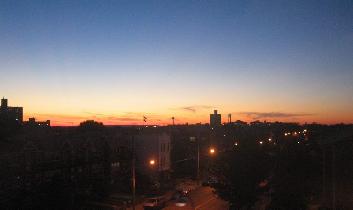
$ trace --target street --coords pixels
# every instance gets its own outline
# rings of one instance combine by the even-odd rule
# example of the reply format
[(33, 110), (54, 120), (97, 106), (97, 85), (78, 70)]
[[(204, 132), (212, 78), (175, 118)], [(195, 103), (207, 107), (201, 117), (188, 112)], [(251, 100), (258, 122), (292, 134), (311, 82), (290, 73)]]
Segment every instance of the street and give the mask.
[[(189, 195), (189, 199), (185, 207), (179, 207), (175, 205), (175, 201), (173, 200), (169, 201), (166, 206), (163, 210), (228, 210), (228, 202), (224, 201), (216, 196), (214, 195), (213, 190), (212, 188), (203, 186), (198, 188), (193, 191), (191, 191)], [(140, 204), (136, 206), (136, 210), (143, 210), (143, 208), (142, 204)], [(128, 209), (131, 210), (131, 208)]]
[(228, 208), (228, 203), (222, 200), (213, 194), (212, 189), (213, 188), (207, 187), (201, 187), (189, 193), (189, 200), (186, 206), (182, 207), (178, 207), (175, 205), (175, 201), (172, 201), (168, 202), (167, 207), (164, 208), (164, 210), (227, 210)]

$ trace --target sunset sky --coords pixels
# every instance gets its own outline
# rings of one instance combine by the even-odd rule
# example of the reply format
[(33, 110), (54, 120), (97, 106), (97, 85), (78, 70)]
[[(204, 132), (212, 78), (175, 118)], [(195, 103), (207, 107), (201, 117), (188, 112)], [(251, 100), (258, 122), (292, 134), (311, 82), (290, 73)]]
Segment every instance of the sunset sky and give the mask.
[(131, 0), (101, 1), (86, 0), (78, 1), (0, 0), (0, 96), (8, 97), (10, 106), (24, 106), (25, 118), (34, 117), (40, 120), (50, 119), (53, 125), (76, 125), (83, 120), (92, 119), (108, 124), (142, 124), (142, 117), (146, 115), (149, 124), (170, 124), (172, 115), (180, 123), (208, 122), (210, 113), (217, 108), (222, 115), (222, 121), (226, 121), (226, 115), (232, 112), (232, 119), (250, 121), (254, 120), (332, 123), (353, 123), (353, 0), (289, 1), (237, 0), (227, 1), (187, 0), (135, 1)]

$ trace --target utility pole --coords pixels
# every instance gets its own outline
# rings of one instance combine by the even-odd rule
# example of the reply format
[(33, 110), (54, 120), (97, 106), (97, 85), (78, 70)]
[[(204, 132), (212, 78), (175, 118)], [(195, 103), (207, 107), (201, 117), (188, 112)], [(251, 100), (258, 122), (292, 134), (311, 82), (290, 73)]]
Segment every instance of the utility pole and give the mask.
[(197, 142), (197, 184), (200, 185), (200, 148), (201, 132), (201, 124), (198, 128), (198, 136), (196, 140)]
[(322, 187), (323, 187), (322, 191), (323, 189), (322, 196), (322, 200), (325, 204), (326, 198), (326, 155), (325, 148), (326, 147), (322, 146), (322, 184), (323, 182)]
[(136, 186), (135, 169), (135, 145), (134, 134), (132, 137), (132, 210), (135, 210), (135, 196)]
[(336, 158), (335, 149), (335, 145), (332, 145), (332, 170), (331, 168), (332, 172), (332, 209), (335, 210), (336, 210), (336, 171), (335, 164)]
[(197, 142), (197, 180), (199, 186), (200, 183), (200, 141), (198, 137)]

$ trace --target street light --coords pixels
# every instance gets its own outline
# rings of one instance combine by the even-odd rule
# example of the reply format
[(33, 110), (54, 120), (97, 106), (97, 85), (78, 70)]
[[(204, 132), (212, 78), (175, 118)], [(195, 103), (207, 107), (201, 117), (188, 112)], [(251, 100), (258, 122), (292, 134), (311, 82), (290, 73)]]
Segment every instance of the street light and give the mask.
[(149, 162), (150, 165), (153, 166), (155, 165), (156, 161), (153, 159), (152, 158)]
[(210, 152), (211, 155), (215, 154), (215, 148), (210, 148), (209, 152)]

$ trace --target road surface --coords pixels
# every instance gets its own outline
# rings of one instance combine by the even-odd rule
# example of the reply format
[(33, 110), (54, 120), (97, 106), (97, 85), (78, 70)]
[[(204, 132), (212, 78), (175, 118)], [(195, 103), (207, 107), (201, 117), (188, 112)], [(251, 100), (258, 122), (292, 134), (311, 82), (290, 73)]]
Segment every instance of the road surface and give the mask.
[[(192, 191), (188, 194), (189, 199), (186, 206), (182, 207), (178, 207), (175, 205), (175, 201), (169, 201), (166, 206), (163, 210), (228, 210), (228, 202), (224, 201), (216, 196), (213, 192), (213, 189), (209, 187), (203, 187), (205, 186), (197, 188), (193, 191)], [(136, 206), (136, 210), (143, 210), (143, 207), (141, 203)], [(128, 208), (128, 210), (130, 210), (133, 208)]]
[(167, 207), (164, 208), (164, 210), (228, 210), (228, 203), (215, 196), (211, 187), (201, 187), (189, 193), (189, 200), (186, 206), (182, 207), (178, 207), (175, 205), (175, 201), (172, 201), (168, 202)]

